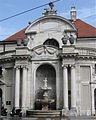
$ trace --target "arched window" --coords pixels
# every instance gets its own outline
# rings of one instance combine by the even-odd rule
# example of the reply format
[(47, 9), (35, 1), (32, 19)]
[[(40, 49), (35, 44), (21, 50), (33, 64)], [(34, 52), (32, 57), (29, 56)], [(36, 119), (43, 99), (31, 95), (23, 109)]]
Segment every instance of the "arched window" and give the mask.
[(56, 40), (52, 38), (53, 39), (48, 39), (42, 44), (45, 45), (49, 45), (54, 46), (58, 48), (59, 48), (59, 44)]

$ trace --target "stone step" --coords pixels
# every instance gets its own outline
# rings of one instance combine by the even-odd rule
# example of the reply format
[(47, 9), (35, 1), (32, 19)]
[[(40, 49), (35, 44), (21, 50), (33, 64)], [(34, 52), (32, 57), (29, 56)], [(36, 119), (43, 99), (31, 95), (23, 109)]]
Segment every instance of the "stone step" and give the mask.
[(50, 110), (46, 111), (40, 110), (27, 110), (27, 116), (32, 117), (60, 117), (62, 113), (62, 111), (58, 110)]

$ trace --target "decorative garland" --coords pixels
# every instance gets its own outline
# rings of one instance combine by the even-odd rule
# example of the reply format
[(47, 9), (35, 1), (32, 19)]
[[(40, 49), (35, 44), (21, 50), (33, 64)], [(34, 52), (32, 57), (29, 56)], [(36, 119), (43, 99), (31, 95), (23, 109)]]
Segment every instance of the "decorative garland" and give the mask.
[(50, 50), (45, 46), (43, 46), (43, 50), (42, 51), (38, 51), (34, 50), (34, 51), (37, 55), (41, 55), (42, 53), (46, 54), (47, 51), (49, 54), (53, 54), (57, 52), (57, 50)]

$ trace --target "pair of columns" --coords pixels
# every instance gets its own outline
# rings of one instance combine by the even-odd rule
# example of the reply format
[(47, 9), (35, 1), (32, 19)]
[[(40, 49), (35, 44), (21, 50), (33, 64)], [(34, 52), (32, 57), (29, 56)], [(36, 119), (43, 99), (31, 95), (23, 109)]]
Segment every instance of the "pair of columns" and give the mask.
[[(16, 72), (15, 85), (15, 108), (19, 108), (20, 106), (20, 86), (21, 88), (20, 83), (20, 76), (21, 78), (20, 73), (20, 67), (17, 66), (16, 68)], [(23, 73), (22, 78), (22, 100), (21, 98), (22, 102), (22, 106), (20, 107), (24, 108), (26, 104), (26, 86), (27, 88), (26, 84), (27, 86), (26, 80), (27, 82), (27, 68), (25, 65), (22, 69)]]
[[(68, 109), (68, 68), (67, 70), (68, 66), (69, 65), (64, 65), (63, 68), (63, 86), (64, 84), (63, 90), (63, 94), (64, 104), (63, 108), (66, 109)], [(75, 83), (76, 85), (75, 74), (75, 66), (74, 65), (70, 65), (71, 69), (71, 109), (76, 109), (76, 86)]]

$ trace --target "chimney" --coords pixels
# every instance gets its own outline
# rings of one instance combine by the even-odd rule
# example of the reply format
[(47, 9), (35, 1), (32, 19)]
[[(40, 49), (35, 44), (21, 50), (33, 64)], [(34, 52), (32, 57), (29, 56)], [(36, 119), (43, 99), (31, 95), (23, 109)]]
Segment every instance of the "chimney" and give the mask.
[(76, 9), (75, 7), (71, 7), (70, 16), (71, 14), (71, 20), (76, 21), (77, 16)]

